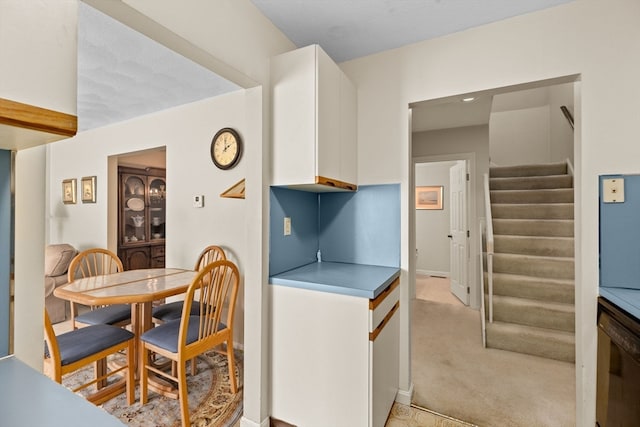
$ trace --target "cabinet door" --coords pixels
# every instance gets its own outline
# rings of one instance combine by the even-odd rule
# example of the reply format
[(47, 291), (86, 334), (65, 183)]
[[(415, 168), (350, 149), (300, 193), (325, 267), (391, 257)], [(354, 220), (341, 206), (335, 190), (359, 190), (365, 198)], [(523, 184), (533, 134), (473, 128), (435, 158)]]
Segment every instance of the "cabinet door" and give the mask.
[(153, 241), (161, 240), (165, 238), (166, 206), (166, 181), (164, 177), (153, 177), (148, 177), (149, 187), (149, 238)]
[(340, 180), (350, 183), (357, 183), (357, 92), (355, 87), (351, 81), (343, 74), (341, 74), (340, 85), (340, 155)]
[(136, 248), (130, 248), (123, 251), (122, 261), (124, 265), (124, 269), (127, 270), (143, 269), (150, 268), (150, 250), (148, 246)]
[(146, 196), (146, 176), (122, 174), (122, 190), (121, 239), (120, 244), (134, 243), (147, 241), (148, 237), (147, 228), (147, 220), (146, 207), (147, 203)]
[(316, 161), (316, 175), (345, 181), (340, 175), (341, 161), (340, 114), (340, 82), (342, 73), (339, 68), (324, 51), (318, 48), (317, 53), (318, 74), (317, 79), (317, 113), (316, 124), (317, 128)]
[(272, 162), (273, 184), (283, 185), (310, 183), (315, 177), (316, 99), (316, 65), (315, 54), (316, 49), (314, 45), (283, 54), (274, 58), (271, 63), (272, 106), (272, 122), (273, 144)]
[(397, 310), (388, 322), (377, 336), (374, 341), (370, 341), (370, 395), (369, 409), (370, 413), (369, 427), (384, 427), (397, 393), (399, 384), (399, 314)]

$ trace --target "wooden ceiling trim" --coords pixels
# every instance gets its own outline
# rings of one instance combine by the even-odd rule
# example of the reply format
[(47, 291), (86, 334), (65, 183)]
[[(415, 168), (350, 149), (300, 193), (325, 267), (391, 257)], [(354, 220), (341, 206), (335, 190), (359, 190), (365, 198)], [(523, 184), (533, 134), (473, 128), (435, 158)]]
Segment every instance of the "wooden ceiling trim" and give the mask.
[(77, 133), (77, 116), (72, 115), (27, 104), (0, 98), (0, 125), (8, 125), (50, 133), (71, 137)]

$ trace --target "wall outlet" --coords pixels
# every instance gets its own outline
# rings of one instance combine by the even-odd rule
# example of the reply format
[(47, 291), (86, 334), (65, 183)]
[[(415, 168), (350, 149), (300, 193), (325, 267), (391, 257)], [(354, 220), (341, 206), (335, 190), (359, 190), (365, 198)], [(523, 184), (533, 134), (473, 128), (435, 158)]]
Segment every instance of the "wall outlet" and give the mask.
[(194, 196), (193, 197), (193, 207), (196, 208), (200, 208), (204, 207), (204, 195), (196, 195)]
[(284, 217), (284, 236), (288, 236), (291, 235), (291, 218), (289, 217)]
[(602, 191), (604, 203), (622, 203), (625, 201), (624, 186), (624, 178), (618, 178), (614, 179), (603, 179), (602, 183), (603, 187)]

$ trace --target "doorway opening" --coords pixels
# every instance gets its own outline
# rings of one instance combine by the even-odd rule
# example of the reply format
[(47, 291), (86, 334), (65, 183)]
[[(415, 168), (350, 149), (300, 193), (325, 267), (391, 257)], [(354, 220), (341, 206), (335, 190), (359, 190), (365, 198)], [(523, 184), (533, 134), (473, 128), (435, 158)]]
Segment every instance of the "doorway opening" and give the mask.
[(109, 157), (108, 214), (108, 248), (120, 257), (126, 270), (132, 269), (164, 267), (165, 248), (167, 233), (166, 211), (168, 194), (166, 176), (166, 148), (165, 146), (134, 152), (124, 153)]
[[(484, 293), (481, 285), (481, 251), (480, 221), (485, 219), (485, 197), (483, 175), (493, 166), (540, 163), (567, 162), (573, 170), (579, 169), (579, 155), (572, 131), (559, 107), (564, 104), (574, 111), (574, 96), (579, 99), (577, 76), (562, 78), (411, 104), (411, 147), (413, 167), (409, 181), (417, 188), (421, 184), (419, 174), (421, 168), (436, 170), (442, 163), (461, 159), (463, 155), (473, 154), (475, 171), (470, 172), (468, 216), (468, 250), (470, 306), (447, 304), (432, 298), (425, 302), (414, 287), (411, 320), (413, 403), (456, 418), (481, 425), (497, 425), (510, 422), (514, 425), (575, 425), (575, 407), (577, 371), (575, 364), (502, 350), (484, 348), (482, 340), (480, 306)], [(415, 211), (410, 220), (410, 254), (416, 251), (416, 260), (408, 277), (415, 278), (414, 286), (427, 275), (438, 276), (438, 268), (421, 267), (421, 233), (426, 227), (420, 224), (420, 213)], [(549, 396), (546, 409), (535, 408), (532, 404), (541, 395)], [(430, 232), (429, 236), (451, 235), (450, 224)], [(532, 125), (528, 121), (534, 116), (544, 121)], [(565, 134), (557, 138), (552, 134), (559, 129)], [(462, 102), (462, 98), (475, 98), (470, 102)], [(411, 206), (417, 201), (411, 196)]]

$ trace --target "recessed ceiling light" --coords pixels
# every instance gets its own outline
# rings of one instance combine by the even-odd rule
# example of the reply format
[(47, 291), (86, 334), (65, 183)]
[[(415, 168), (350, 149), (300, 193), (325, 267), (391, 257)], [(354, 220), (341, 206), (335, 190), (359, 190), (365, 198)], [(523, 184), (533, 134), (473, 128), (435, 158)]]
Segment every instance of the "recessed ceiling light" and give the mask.
[(475, 100), (475, 97), (467, 97), (462, 99), (463, 102), (470, 102)]

